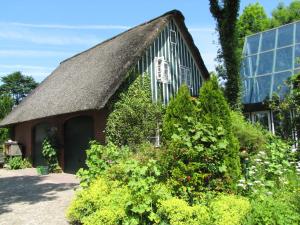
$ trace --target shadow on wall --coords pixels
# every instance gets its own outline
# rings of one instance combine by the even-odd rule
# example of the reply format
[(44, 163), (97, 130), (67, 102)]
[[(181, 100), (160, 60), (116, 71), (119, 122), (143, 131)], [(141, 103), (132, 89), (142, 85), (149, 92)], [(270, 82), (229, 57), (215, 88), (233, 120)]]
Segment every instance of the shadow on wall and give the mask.
[(0, 215), (11, 211), (10, 206), (12, 204), (18, 203), (33, 204), (40, 202), (45, 201), (53, 200), (57, 198), (57, 192), (68, 190), (75, 188), (78, 185), (75, 183), (48, 183), (43, 181), (47, 178), (46, 177), (36, 176), (17, 176), (13, 177), (0, 177)]

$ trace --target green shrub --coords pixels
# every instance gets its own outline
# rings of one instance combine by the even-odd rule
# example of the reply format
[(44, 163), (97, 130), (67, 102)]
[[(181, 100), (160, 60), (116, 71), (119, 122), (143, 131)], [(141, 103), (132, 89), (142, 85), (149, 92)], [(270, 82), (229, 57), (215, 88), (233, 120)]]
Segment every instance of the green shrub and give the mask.
[(206, 81), (200, 90), (197, 109), (198, 109), (197, 115), (199, 122), (211, 125), (213, 129), (218, 130), (220, 126), (225, 132), (224, 137), (227, 141), (227, 145), (225, 151), (223, 151), (224, 166), (226, 167), (226, 174), (230, 177), (232, 185), (236, 182), (240, 175), (240, 167), (239, 150), (239, 146), (237, 138), (233, 134), (232, 120), (230, 114), (230, 109), (228, 104), (225, 99), (222, 91), (220, 90), (217, 79), (216, 77), (212, 77), (209, 81)]
[(183, 123), (185, 122), (184, 118), (187, 116), (191, 117), (194, 116), (195, 110), (195, 106), (190, 95), (190, 93), (189, 89), (186, 85), (182, 85), (179, 89), (177, 95), (171, 99), (166, 110), (166, 112), (163, 119), (163, 128), (162, 126), (163, 135), (164, 139), (169, 140), (170, 140), (173, 134), (177, 132), (177, 128), (175, 125), (180, 123), (181, 127), (186, 128), (186, 127)]
[(120, 94), (118, 101), (116, 101), (112, 107), (112, 111), (108, 117), (107, 121), (106, 134), (107, 142), (112, 142), (119, 146), (126, 145), (135, 146), (148, 141), (156, 135), (157, 126), (161, 121), (161, 106), (152, 102), (151, 95), (150, 80), (150, 76), (143, 76), (139, 75), (134, 82), (130, 85), (128, 89)]
[(211, 205), (210, 205), (212, 213), (211, 215), (213, 219), (213, 224), (218, 225), (237, 225), (242, 224), (243, 221), (250, 210), (251, 209), (250, 202), (245, 198), (232, 195), (221, 195), (212, 201)]
[[(300, 223), (300, 215), (296, 208), (288, 199), (280, 197), (281, 196), (262, 196), (252, 199), (251, 204), (251, 211), (245, 220), (244, 224), (247, 225), (259, 224), (280, 225), (295, 224), (295, 225)], [(288, 193), (284, 193), (285, 196), (288, 196)]]
[(290, 176), (294, 176), (292, 175), (295, 174), (294, 158), (294, 154), (291, 150), (291, 146), (279, 138), (270, 134), (267, 138), (268, 138), (266, 145), (264, 150), (258, 152), (250, 155), (250, 161), (248, 167), (248, 172), (246, 175), (246, 179), (240, 180), (239, 186), (248, 194), (252, 194), (271, 193), (275, 190), (283, 188), (287, 188), (291, 182)]
[(126, 217), (126, 206), (131, 198), (129, 189), (125, 186), (121, 186), (120, 182), (113, 181), (109, 181), (104, 178), (95, 179), (88, 189), (82, 190), (76, 193), (76, 197), (72, 202), (67, 212), (67, 218), (73, 223), (80, 223), (88, 225), (101, 224), (109, 224), (113, 225), (118, 224)]
[(90, 144), (90, 149), (86, 151), (87, 156), (86, 163), (87, 169), (81, 168), (77, 173), (77, 175), (80, 179), (80, 183), (82, 187), (86, 187), (96, 178), (104, 173), (108, 168), (117, 163), (121, 160), (128, 157), (130, 153), (129, 148), (125, 147), (119, 147), (110, 142), (106, 145), (101, 145), (95, 141), (91, 141)]
[(210, 217), (208, 208), (206, 206), (198, 205), (193, 206), (189, 206), (188, 203), (183, 200), (176, 198), (172, 198), (167, 200), (161, 201), (157, 214), (159, 215), (160, 220), (161, 224), (184, 225), (188, 224), (191, 225), (197, 225), (202, 224), (200, 225), (210, 224)]
[(32, 166), (28, 159), (24, 158), (23, 160), (21, 156), (16, 156), (14, 157), (10, 157), (8, 160), (7, 164), (9, 169), (13, 170), (29, 168), (32, 167)]
[(171, 143), (168, 148), (169, 154), (174, 156), (169, 169), (171, 178), (168, 181), (176, 194), (192, 201), (199, 196), (196, 195), (201, 195), (201, 192), (210, 190), (223, 191), (226, 189), (230, 189), (231, 182), (230, 175), (226, 164), (227, 150), (229, 143), (226, 137), (226, 132), (223, 127), (219, 127), (216, 129), (209, 124), (200, 123), (191, 118), (187, 118), (188, 129), (184, 129), (178, 126), (178, 133), (173, 135)]
[(57, 152), (55, 148), (52, 145), (48, 138), (47, 138), (43, 141), (42, 146), (42, 152), (43, 156), (46, 160), (49, 167), (49, 172), (61, 172), (61, 168), (59, 167), (58, 160)]
[(235, 111), (231, 111), (232, 129), (232, 130), (234, 134), (238, 139), (241, 150), (245, 150), (249, 153), (254, 153), (264, 149), (267, 142), (267, 138), (261, 127), (260, 127), (245, 120), (245, 119), (241, 113)]

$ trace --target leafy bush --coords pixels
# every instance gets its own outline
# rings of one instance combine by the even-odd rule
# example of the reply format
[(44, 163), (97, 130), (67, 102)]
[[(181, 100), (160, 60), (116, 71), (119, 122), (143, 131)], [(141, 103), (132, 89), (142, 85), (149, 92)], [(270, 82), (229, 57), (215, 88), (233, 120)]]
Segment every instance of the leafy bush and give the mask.
[(226, 163), (226, 154), (229, 143), (226, 137), (225, 129), (221, 126), (216, 129), (210, 125), (196, 122), (191, 118), (187, 118), (188, 122), (185, 123), (189, 126), (188, 131), (178, 126), (178, 133), (173, 135), (171, 143), (168, 150), (173, 157), (172, 163), (170, 167), (171, 179), (167, 182), (172, 186), (175, 193), (190, 200), (194, 200), (202, 191), (213, 190), (221, 191), (222, 190), (227, 189), (230, 182), (230, 177), (228, 173), (228, 169)]
[(240, 112), (232, 111), (231, 110), (232, 130), (234, 134), (238, 139), (241, 150), (245, 150), (249, 153), (259, 152), (260, 150), (264, 150), (266, 142), (267, 142), (267, 138), (261, 127), (260, 128), (257, 124), (253, 124), (245, 120), (243, 116)]
[(290, 180), (289, 176), (295, 173), (294, 158), (294, 154), (291, 150), (291, 146), (277, 137), (270, 134), (268, 137), (268, 142), (266, 145), (264, 150), (254, 154), (250, 155), (250, 159), (248, 172), (245, 180), (240, 180), (239, 186), (243, 189), (249, 194), (262, 193), (272, 193), (273, 188), (275, 190), (279, 188), (286, 188), (289, 184)]
[[(246, 218), (244, 223), (245, 225), (262, 224), (278, 225), (295, 224), (300, 224), (300, 216), (299, 212), (295, 206), (287, 199), (277, 195), (273, 196), (263, 196), (263, 195), (258, 198), (253, 198), (251, 202), (251, 211)], [(284, 193), (285, 196), (288, 196), (288, 193)]]
[(224, 138), (228, 142), (225, 151), (223, 151), (224, 166), (226, 167), (226, 172), (227, 176), (231, 179), (230, 183), (234, 184), (240, 176), (240, 170), (239, 147), (238, 141), (233, 133), (232, 120), (230, 114), (230, 109), (228, 104), (225, 99), (223, 94), (219, 87), (218, 82), (216, 77), (212, 77), (209, 81), (205, 82), (200, 91), (197, 108), (198, 112), (197, 114), (199, 122), (206, 124), (210, 124), (213, 128), (213, 129), (218, 130), (221, 126), (224, 130)]
[(186, 85), (182, 85), (179, 89), (177, 95), (171, 99), (166, 110), (166, 112), (163, 119), (163, 136), (166, 140), (170, 140), (173, 134), (177, 132), (177, 129), (176, 124), (180, 124), (182, 128), (186, 128), (186, 127), (183, 123), (185, 122), (184, 118), (187, 116), (191, 117), (194, 115), (195, 111), (195, 106), (190, 95), (190, 93), (189, 89)]
[(242, 222), (250, 210), (251, 209), (250, 202), (245, 198), (232, 195), (222, 195), (213, 200), (210, 206), (212, 211), (213, 224), (218, 225), (237, 225), (242, 224)]
[(120, 94), (118, 101), (114, 103), (112, 111), (108, 117), (107, 121), (106, 134), (107, 142), (112, 142), (119, 146), (126, 145), (135, 146), (144, 142), (146, 142), (156, 135), (157, 126), (161, 121), (161, 106), (158, 104), (152, 103), (151, 95), (150, 82), (149, 76), (143, 76), (139, 75), (134, 82), (130, 85), (128, 89)]
[(23, 160), (21, 156), (16, 156), (14, 157), (10, 157), (8, 160), (7, 164), (9, 169), (13, 170), (29, 168), (32, 167), (32, 166), (28, 159), (24, 158)]
[(70, 222), (79, 222), (87, 225), (102, 224), (109, 224), (113, 225), (118, 224), (125, 218), (126, 214), (126, 205), (130, 200), (131, 196), (128, 188), (123, 186), (119, 182), (113, 181), (109, 181), (104, 178), (95, 179), (88, 189), (82, 190), (76, 193), (75, 199), (71, 204), (67, 212), (67, 216)]
[(61, 172), (61, 168), (59, 167), (57, 155), (56, 149), (54, 149), (54, 148), (49, 140), (49, 139), (46, 138), (43, 142), (42, 145), (42, 152), (43, 156), (46, 160), (48, 164), (49, 168), (49, 172)]
[(90, 182), (105, 172), (106, 169), (117, 163), (122, 159), (129, 157), (129, 148), (125, 147), (119, 147), (113, 144), (114, 143), (109, 143), (105, 146), (100, 144), (95, 141), (90, 143), (90, 149), (86, 151), (87, 157), (86, 161), (87, 169), (82, 168), (78, 171), (77, 175), (80, 179), (81, 186), (86, 187), (90, 184)]
[(211, 224), (210, 221), (210, 217), (208, 208), (206, 206), (198, 205), (193, 206), (189, 206), (188, 203), (183, 200), (176, 198), (172, 198), (167, 200), (161, 201), (158, 211), (158, 214), (160, 218), (160, 222), (163, 224), (182, 225), (187, 225), (185, 224), (193, 225), (197, 225), (201, 224), (202, 225)]

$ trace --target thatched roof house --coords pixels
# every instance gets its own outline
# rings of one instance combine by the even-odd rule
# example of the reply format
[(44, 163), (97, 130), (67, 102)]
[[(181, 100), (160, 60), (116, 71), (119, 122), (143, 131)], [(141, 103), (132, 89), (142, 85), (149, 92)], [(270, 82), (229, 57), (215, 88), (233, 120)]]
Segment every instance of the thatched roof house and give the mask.
[[(152, 20), (137, 26), (97, 45), (64, 61), (28, 96), (6, 117), (0, 122), (0, 126), (9, 126), (13, 128), (13, 138), (24, 146), (25, 155), (32, 157), (35, 165), (41, 164), (41, 141), (49, 130), (55, 130), (59, 134), (61, 145), (61, 163), (64, 168), (69, 164), (77, 169), (79, 165), (71, 165), (73, 160), (85, 157), (82, 149), (74, 150), (76, 144), (68, 146), (68, 141), (76, 142), (72, 136), (87, 140), (92, 137), (100, 140), (104, 139), (102, 131), (104, 130), (106, 114), (105, 108), (106, 104), (123, 82), (128, 71), (133, 68), (140, 73), (146, 73), (151, 76), (152, 90), (152, 96), (154, 101), (160, 100), (167, 103), (170, 97), (175, 94), (181, 84), (186, 83), (190, 86), (192, 95), (197, 95), (203, 80), (207, 79), (209, 75), (198, 50), (184, 23), (184, 16), (178, 11), (174, 10)], [(91, 137), (80, 137), (88, 134), (73, 134), (79, 126), (80, 130), (89, 129), (93, 131), (87, 132)], [(77, 146), (83, 147), (87, 143), (81, 144), (77, 143)], [(167, 71), (161, 72), (162, 65)], [(67, 132), (72, 132), (68, 136)]]

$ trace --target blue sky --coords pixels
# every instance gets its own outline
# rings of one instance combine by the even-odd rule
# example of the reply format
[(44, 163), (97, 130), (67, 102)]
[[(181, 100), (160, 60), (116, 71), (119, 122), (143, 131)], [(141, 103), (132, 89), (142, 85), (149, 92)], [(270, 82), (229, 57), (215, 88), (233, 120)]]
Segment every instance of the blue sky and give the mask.
[[(150, 0), (146, 1), (130, 0), (112, 0), (108, 1), (92, 0), (77, 1), (73, 0), (52, 0), (48, 1), (32, 0), (21, 1), (17, 0), (1, 1), (0, 14), (0, 76), (16, 71), (21, 71), (27, 75), (32, 75), (37, 81), (41, 81), (55, 69), (61, 61), (102, 41), (111, 37), (129, 28), (151, 19), (173, 9), (178, 9), (184, 14), (186, 23), (201, 53), (207, 67), (210, 71), (214, 69), (215, 62), (214, 61), (217, 51), (217, 35), (215, 31), (215, 22), (210, 13), (208, 0)], [(260, 2), (269, 14), (278, 4), (280, 0), (261, 0)], [(250, 0), (241, 0), (241, 10), (250, 3), (258, 2)], [(284, 3), (289, 4), (292, 0), (285, 0)]]

